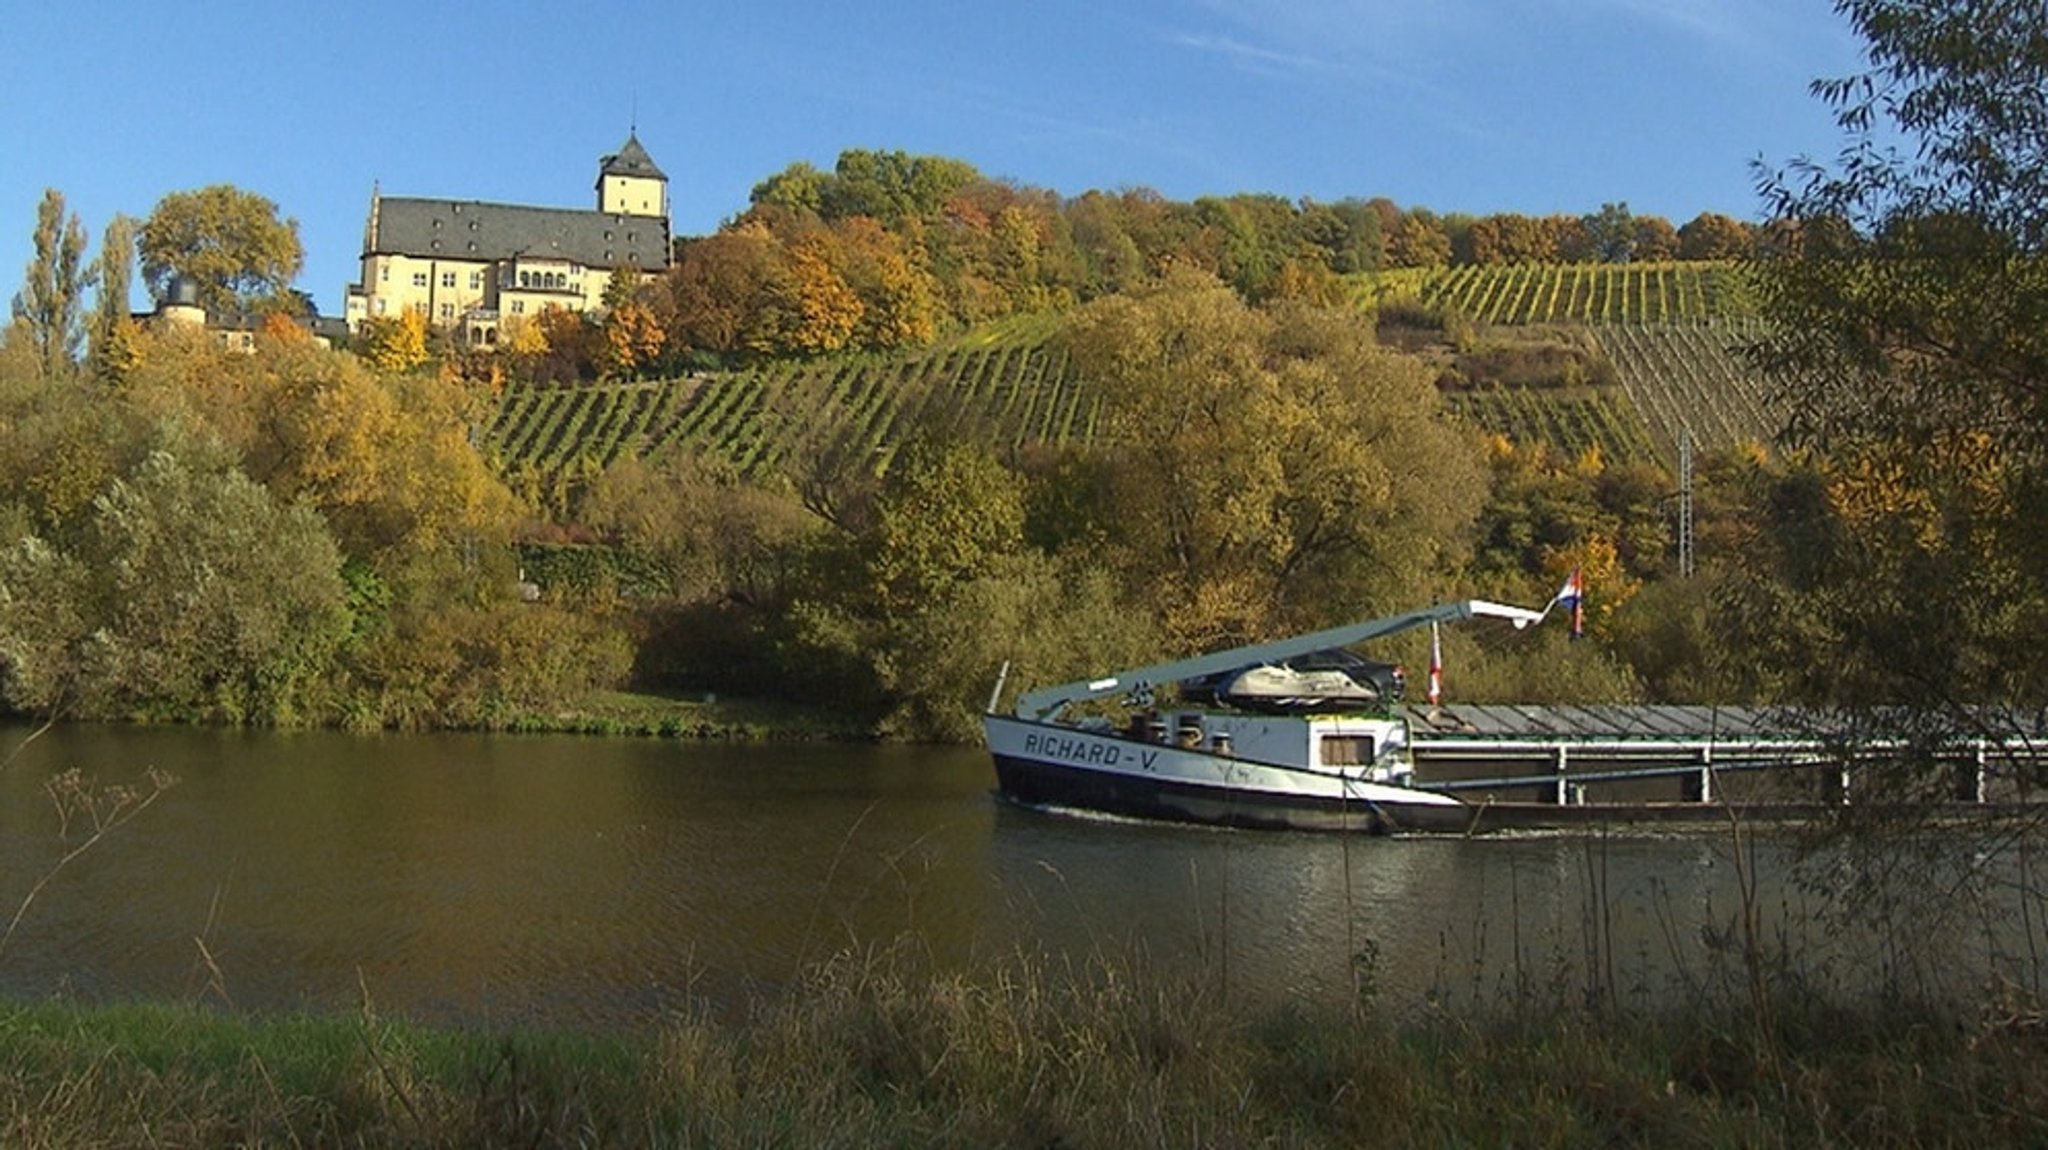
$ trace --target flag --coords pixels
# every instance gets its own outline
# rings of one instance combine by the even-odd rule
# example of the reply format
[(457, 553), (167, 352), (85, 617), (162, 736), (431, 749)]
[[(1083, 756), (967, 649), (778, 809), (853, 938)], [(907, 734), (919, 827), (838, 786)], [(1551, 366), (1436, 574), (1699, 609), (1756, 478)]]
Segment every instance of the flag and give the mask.
[(1439, 631), (1437, 622), (1433, 620), (1431, 624), (1432, 635), (1427, 695), (1427, 701), (1433, 708), (1442, 702), (1442, 660)]
[(1553, 600), (1553, 605), (1562, 605), (1570, 612), (1570, 638), (1581, 639), (1584, 629), (1584, 595), (1581, 568), (1574, 567), (1563, 586)]

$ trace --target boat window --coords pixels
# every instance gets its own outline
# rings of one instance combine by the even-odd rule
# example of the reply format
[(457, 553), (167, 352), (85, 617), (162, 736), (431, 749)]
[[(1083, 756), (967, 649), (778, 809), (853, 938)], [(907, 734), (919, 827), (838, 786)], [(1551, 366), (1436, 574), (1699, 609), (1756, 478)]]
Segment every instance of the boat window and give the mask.
[(1348, 765), (1370, 765), (1375, 759), (1375, 739), (1369, 735), (1327, 735), (1321, 739), (1321, 762), (1325, 765), (1335, 766)]

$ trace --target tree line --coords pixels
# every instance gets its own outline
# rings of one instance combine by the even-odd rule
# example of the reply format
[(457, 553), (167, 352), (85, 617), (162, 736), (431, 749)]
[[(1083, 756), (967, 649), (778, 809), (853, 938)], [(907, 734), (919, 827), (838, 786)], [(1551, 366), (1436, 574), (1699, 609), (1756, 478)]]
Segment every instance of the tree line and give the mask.
[(902, 347), (928, 343), (935, 334), (1022, 312), (1058, 309), (1130, 290), (1177, 267), (1213, 274), (1253, 304), (1288, 299), (1335, 305), (1345, 299), (1344, 277), (1387, 269), (1545, 262), (1742, 259), (1755, 252), (1760, 229), (1724, 215), (1705, 213), (1680, 227), (1613, 202), (1586, 216), (1444, 215), (1378, 198), (1322, 202), (1251, 193), (1175, 203), (1143, 189), (1068, 197), (985, 177), (964, 162), (941, 157), (855, 150), (843, 153), (831, 173), (799, 162), (754, 187), (749, 207), (710, 236), (681, 240), (672, 272), (648, 299), (674, 347), (714, 357)]
[(755, 186), (747, 208), (711, 235), (678, 239), (671, 268), (653, 284), (616, 286), (603, 313), (523, 323), (503, 356), (482, 367), (515, 377), (550, 381), (674, 374), (770, 358), (923, 347), (948, 334), (1018, 314), (1055, 312), (1140, 288), (1177, 269), (1214, 275), (1250, 303), (1341, 304), (1353, 295), (1357, 276), (1387, 269), (1540, 263), (1747, 259), (1767, 233), (1728, 216), (1705, 212), (1680, 228), (1613, 202), (1586, 216), (1444, 215), (1379, 199), (1320, 202), (1251, 194), (1173, 202), (1143, 189), (1072, 197), (984, 177), (962, 160), (856, 149), (842, 154), (832, 173), (798, 163)]

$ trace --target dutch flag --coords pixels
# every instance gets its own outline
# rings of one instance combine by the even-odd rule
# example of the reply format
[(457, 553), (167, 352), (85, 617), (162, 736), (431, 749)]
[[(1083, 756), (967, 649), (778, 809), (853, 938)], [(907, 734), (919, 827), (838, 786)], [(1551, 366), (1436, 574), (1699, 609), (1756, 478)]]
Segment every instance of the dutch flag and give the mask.
[(1584, 627), (1584, 594), (1581, 569), (1575, 566), (1562, 587), (1552, 601), (1552, 606), (1563, 605), (1570, 612), (1570, 638), (1577, 639), (1582, 638)]

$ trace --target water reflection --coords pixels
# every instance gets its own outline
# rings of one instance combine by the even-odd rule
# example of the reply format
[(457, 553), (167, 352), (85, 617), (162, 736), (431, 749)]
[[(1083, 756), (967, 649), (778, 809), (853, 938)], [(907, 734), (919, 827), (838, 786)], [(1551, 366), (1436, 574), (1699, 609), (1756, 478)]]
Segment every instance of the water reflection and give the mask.
[[(390, 737), (73, 727), (43, 735), (0, 775), (0, 906), (9, 910), (65, 849), (41, 782), (71, 765), (118, 783), (156, 765), (182, 780), (157, 807), (56, 875), (0, 955), (0, 989), (17, 994), (223, 999), (247, 1009), (347, 1008), (361, 1001), (439, 1021), (611, 1026), (653, 1021), (695, 997), (731, 1002), (787, 984), (805, 965), (847, 946), (887, 944), (908, 936), (941, 966), (975, 966), (1026, 953), (1082, 962), (1109, 955), (1221, 982), (1235, 995), (1332, 1002), (1367, 989), (1393, 1008), (1480, 999), (1509, 990), (1573, 995), (1596, 983), (1643, 995), (1707, 977), (1739, 896), (1727, 840), (1714, 836), (1383, 840), (1202, 830), (1049, 816), (996, 803), (986, 762), (978, 753), (894, 748), (748, 747), (546, 737)], [(1758, 896), (1780, 924), (1811, 919), (1767, 848)]]

